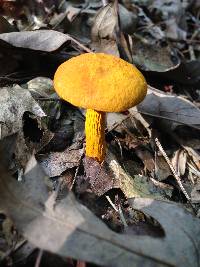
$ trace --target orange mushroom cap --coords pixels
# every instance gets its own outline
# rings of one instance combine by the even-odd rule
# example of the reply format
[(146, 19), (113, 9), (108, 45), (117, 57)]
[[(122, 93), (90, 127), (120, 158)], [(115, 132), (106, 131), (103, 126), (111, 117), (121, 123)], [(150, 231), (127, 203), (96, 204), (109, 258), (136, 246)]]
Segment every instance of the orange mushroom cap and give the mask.
[(76, 106), (82, 107), (87, 109), (85, 126), (86, 140), (86, 155), (95, 159), (100, 162), (104, 160), (106, 151), (105, 134), (105, 112), (120, 112), (136, 105), (144, 99), (147, 91), (147, 84), (143, 76), (136, 67), (117, 57), (110, 55), (99, 53), (88, 53), (73, 58), (60, 65), (55, 73), (54, 82), (55, 89), (60, 97)]
[(134, 66), (115, 56), (101, 53), (87, 53), (76, 57), (74, 57), (60, 65), (57, 70), (54, 77), (54, 86), (56, 91), (61, 98), (76, 106), (82, 107), (83, 108), (106, 112), (119, 112), (124, 111), (140, 103), (145, 97), (147, 90), (147, 84), (145, 79), (138, 69)]

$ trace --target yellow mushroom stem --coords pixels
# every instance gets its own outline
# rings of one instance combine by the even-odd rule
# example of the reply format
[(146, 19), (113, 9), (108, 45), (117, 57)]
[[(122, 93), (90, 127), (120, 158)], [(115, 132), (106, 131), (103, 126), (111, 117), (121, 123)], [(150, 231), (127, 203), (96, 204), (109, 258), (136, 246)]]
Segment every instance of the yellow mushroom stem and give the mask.
[(103, 112), (99, 112), (91, 109), (87, 109), (86, 116), (85, 128), (86, 140), (86, 156), (94, 158), (100, 163), (104, 160), (105, 156), (106, 147), (105, 140), (105, 113)]

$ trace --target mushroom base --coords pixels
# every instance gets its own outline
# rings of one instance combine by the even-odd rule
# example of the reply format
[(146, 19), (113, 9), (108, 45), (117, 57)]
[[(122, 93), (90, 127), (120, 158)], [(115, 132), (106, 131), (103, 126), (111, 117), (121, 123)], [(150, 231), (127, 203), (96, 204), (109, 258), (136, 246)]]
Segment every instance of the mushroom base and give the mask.
[(103, 112), (99, 112), (91, 109), (87, 109), (86, 116), (85, 128), (86, 140), (86, 156), (94, 158), (99, 162), (101, 163), (105, 158), (106, 145), (105, 142), (105, 113)]

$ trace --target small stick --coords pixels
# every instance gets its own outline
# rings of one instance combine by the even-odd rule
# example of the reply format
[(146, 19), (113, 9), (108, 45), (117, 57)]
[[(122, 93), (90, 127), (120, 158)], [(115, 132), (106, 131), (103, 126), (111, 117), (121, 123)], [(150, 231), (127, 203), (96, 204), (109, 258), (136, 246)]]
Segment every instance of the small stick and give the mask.
[(84, 45), (71, 36), (70, 37), (71, 41), (79, 46), (80, 48), (89, 53), (93, 53), (93, 51), (92, 50), (88, 48)]
[(108, 1), (106, 0), (102, 0), (102, 6), (106, 6), (108, 3)]
[(118, 212), (118, 210), (114, 204), (111, 200), (109, 196), (106, 196), (106, 198), (115, 211)]
[(126, 227), (129, 225), (126, 223), (126, 221), (124, 217), (123, 212), (121, 208), (121, 205), (119, 205), (119, 209), (118, 210), (120, 217), (121, 220), (125, 228)]
[(39, 267), (40, 265), (43, 254), (43, 250), (40, 249), (38, 253), (37, 258), (35, 263), (35, 267)]
[(175, 178), (180, 188), (188, 201), (190, 202), (190, 198), (186, 191), (181, 182), (181, 180), (174, 168), (170, 160), (167, 155), (158, 139), (159, 138), (155, 138), (155, 142), (159, 150), (165, 159), (171, 170), (171, 171)]
[(78, 173), (80, 166), (80, 161), (79, 164), (76, 169), (74, 177), (71, 185), (69, 189), (69, 191), (71, 191), (75, 183)]
[(121, 220), (125, 228), (126, 227), (128, 226), (124, 217), (123, 212), (120, 205), (119, 208), (117, 208), (108, 195), (107, 197), (106, 195), (106, 198), (115, 211), (119, 213), (120, 217)]

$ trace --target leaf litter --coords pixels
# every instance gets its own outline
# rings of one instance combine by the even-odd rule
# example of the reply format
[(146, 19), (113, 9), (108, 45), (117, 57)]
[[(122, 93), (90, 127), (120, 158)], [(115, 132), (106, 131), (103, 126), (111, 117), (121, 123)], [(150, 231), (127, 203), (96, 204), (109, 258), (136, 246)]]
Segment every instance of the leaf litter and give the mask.
[[(30, 242), (43, 249), (47, 249), (62, 256), (70, 256), (102, 265), (119, 266), (126, 264), (126, 266), (132, 266), (133, 261), (135, 266), (154, 264), (154, 266), (180, 266), (187, 263), (187, 266), (198, 266), (199, 256), (199, 241), (195, 239), (199, 233), (199, 220), (194, 218), (192, 215), (177, 205), (169, 202), (158, 202), (154, 200), (138, 198), (134, 200), (130, 200), (134, 208), (144, 211), (158, 220), (164, 228), (165, 234), (165, 238), (160, 240), (155, 238), (145, 237), (133, 237), (117, 234), (110, 230), (85, 207), (76, 201), (72, 194), (68, 193), (66, 197), (53, 206), (49, 204), (48, 192), (31, 177), (33, 175), (41, 183), (45, 176), (40, 169), (33, 157), (29, 162), (25, 175), (25, 183), (20, 185), (9, 176), (4, 169), (1, 170), (2, 176), (0, 188), (1, 192), (1, 210), (5, 210), (6, 214), (9, 214), (23, 234)], [(168, 248), (175, 245), (174, 255), (167, 255)], [(179, 224), (181, 218), (184, 222), (181, 227), (175, 228), (174, 225)], [(17, 208), (19, 204), (23, 207), (21, 213), (17, 212)], [(198, 261), (194, 264), (193, 257)], [(26, 190), (29, 184), (31, 190)], [(162, 250), (156, 251), (162, 246)], [(91, 246), (96, 248), (91, 250)], [(188, 241), (191, 245), (188, 247)], [(37, 187), (35, 188), (32, 183)]]
[[(94, 1), (11, 1), (2, 0), (0, 9), (1, 105), (1, 150), (0, 205), (0, 255), (3, 266), (13, 265), (24, 258), (32, 264), (39, 258), (34, 253), (36, 248), (47, 251), (39, 253), (41, 260), (53, 257), (57, 267), (63, 261), (71, 266), (116, 266), (200, 266), (199, 257), (199, 179), (200, 175), (199, 142), (199, 34), (198, 4), (187, 1), (119, 1)], [(103, 166), (84, 157), (84, 112), (60, 100), (54, 91), (52, 79), (55, 71), (59, 64), (74, 56), (90, 51), (111, 53), (137, 65), (143, 72), (149, 84), (147, 97), (141, 104), (123, 113), (107, 115), (106, 139), (108, 146), (108, 154)]]

